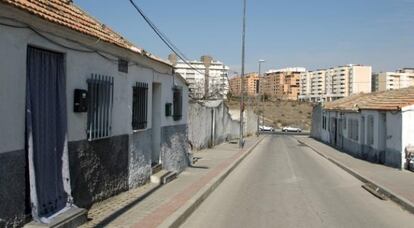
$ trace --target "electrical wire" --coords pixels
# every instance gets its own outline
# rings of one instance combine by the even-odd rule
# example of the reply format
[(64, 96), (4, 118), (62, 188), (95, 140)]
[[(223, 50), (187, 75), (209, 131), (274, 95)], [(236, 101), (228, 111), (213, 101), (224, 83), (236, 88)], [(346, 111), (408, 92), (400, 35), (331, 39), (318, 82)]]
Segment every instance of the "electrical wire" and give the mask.
[(174, 43), (172, 43), (170, 39), (163, 33), (160, 30), (145, 14), (143, 11), (133, 0), (129, 0), (129, 1), (136, 10), (143, 18), (146, 22), (156, 34), (171, 51), (175, 54), (186, 64), (192, 69), (197, 72), (201, 74), (204, 74), (198, 70), (191, 65), (188, 61), (185, 56), (177, 47)]
[[(70, 47), (52, 39), (44, 34), (33, 27), (29, 25), (19, 21), (17, 21), (13, 18), (5, 17), (0, 16), (0, 19), (5, 19), (18, 22), (25, 25), (16, 25), (4, 23), (0, 22), (0, 25), (7, 27), (10, 27), (20, 29), (28, 29), (47, 41), (57, 46), (73, 51), (83, 53), (93, 53), (98, 55), (108, 61), (114, 64), (118, 64), (118, 59), (114, 59), (107, 56), (100, 51), (91, 49), (91, 48), (76, 41), (70, 40), (68, 41), (73, 42), (74, 42), (79, 45), (84, 47), (88, 49), (81, 49)], [(134, 62), (134, 63), (129, 64), (129, 66), (137, 66), (142, 68), (149, 69), (160, 74), (169, 74), (167, 73), (158, 71), (152, 68), (146, 67), (140, 64)], [(57, 36), (57, 37), (68, 40), (67, 38)], [(55, 36), (57, 35), (52, 34)]]

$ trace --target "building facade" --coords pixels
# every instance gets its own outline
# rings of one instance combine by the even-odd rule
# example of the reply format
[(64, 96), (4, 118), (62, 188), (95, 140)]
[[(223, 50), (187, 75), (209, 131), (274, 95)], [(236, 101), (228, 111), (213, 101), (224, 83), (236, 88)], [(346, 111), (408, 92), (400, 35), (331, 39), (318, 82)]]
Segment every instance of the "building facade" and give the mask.
[[(173, 64), (175, 68), (175, 72), (181, 74), (182, 77), (185, 78), (189, 85), (190, 91), (190, 96), (195, 99), (227, 99), (227, 94), (229, 91), (229, 84), (228, 75), (229, 67), (225, 65), (219, 61), (215, 60), (208, 56), (202, 56), (199, 61), (197, 60), (188, 62), (191, 66), (181, 60), (176, 60)], [(177, 58), (173, 54), (169, 56), (170, 61)]]
[(284, 68), (286, 69), (273, 70), (267, 71), (262, 79), (263, 91), (267, 96), (275, 97), (279, 99), (288, 100), (298, 100), (300, 85), (300, 77), (301, 73), (305, 72), (307, 70), (304, 68)]
[(383, 72), (378, 74), (374, 74), (373, 77), (373, 83), (374, 91), (379, 91), (392, 90), (404, 88), (412, 86), (414, 86), (414, 68), (404, 68), (394, 72)]
[(405, 152), (407, 148), (411, 146), (414, 141), (413, 127), (414, 121), (414, 87), (409, 87), (404, 89), (364, 94), (355, 95), (332, 102), (328, 102), (321, 106), (314, 108), (312, 127), (312, 137), (318, 138), (322, 141), (338, 148), (356, 157), (385, 165), (402, 169), (406, 166)]
[[(247, 96), (254, 96), (258, 95), (259, 91), (259, 83), (260, 85), (259, 77), (257, 73), (248, 73), (250, 74), (246, 74), (243, 78), (243, 84), (244, 88), (243, 90)], [(241, 96), (241, 83), (242, 79), (239, 75), (230, 79), (229, 80), (231, 94), (234, 96)]]
[(30, 218), (38, 220), (73, 206), (88, 208), (94, 203), (147, 183), (152, 173), (152, 165), (161, 163), (164, 169), (174, 172), (180, 172), (188, 165), (187, 148), (187, 118), (188, 88), (183, 78), (173, 74), (173, 65), (139, 49), (104, 25), (81, 10), (70, 1), (31, 1), (29, 5), (26, 1), (7, 0), (0, 3), (0, 47), (2, 51), (0, 57), (0, 105), (0, 184), (0, 227), (20, 227)]
[(353, 94), (364, 93), (370, 93), (372, 90), (372, 66), (355, 65), (340, 66), (334, 68), (303, 72), (300, 76), (300, 81), (299, 100), (306, 101), (317, 102), (332, 101), (349, 96)]

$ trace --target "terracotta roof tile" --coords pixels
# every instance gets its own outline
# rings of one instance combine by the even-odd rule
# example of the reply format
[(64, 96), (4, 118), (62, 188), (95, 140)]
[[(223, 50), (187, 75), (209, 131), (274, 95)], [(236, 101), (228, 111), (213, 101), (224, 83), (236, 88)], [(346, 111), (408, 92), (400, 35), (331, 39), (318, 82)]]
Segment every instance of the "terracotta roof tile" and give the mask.
[(331, 102), (329, 102), (324, 105), (324, 109), (328, 110), (345, 111), (349, 111), (370, 110), (385, 110), (392, 111), (401, 110), (404, 106), (414, 105), (414, 87), (405, 88), (397, 90), (385, 91), (364, 94), (360, 94), (354, 95), (341, 99)]
[(153, 59), (170, 65), (169, 63), (155, 56), (136, 47), (130, 42), (97, 20), (90, 16), (84, 11), (79, 8), (68, 0), (0, 0), (3, 2), (40, 17), (53, 23), (58, 24), (87, 35), (95, 37), (101, 40), (118, 46), (140, 54), (144, 54)]

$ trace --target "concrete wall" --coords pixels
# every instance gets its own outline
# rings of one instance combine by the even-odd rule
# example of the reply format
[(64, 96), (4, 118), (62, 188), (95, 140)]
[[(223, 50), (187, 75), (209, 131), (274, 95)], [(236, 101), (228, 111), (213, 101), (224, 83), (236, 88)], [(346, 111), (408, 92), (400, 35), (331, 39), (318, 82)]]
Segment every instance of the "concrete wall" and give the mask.
[(147, 129), (149, 130), (139, 131), (129, 136), (129, 158), (128, 167), (129, 165), (128, 182), (129, 188), (134, 188), (142, 185), (148, 182), (148, 178), (152, 173), (151, 165), (152, 143), (152, 133), (151, 129)]
[(89, 208), (93, 202), (103, 200), (124, 191), (128, 190), (128, 135), (123, 135), (90, 142), (83, 140), (69, 143), (70, 173), (71, 177), (72, 195), (77, 206), (82, 207)]
[(26, 161), (26, 155), (25, 150), (20, 150), (14, 151), (0, 153), (0, 223), (0, 227), (11, 227), (21, 225), (25, 223), (26, 214), (30, 213), (30, 204), (28, 201), (28, 179), (25, 167), (27, 166)]
[(190, 163), (188, 156), (187, 126), (188, 125), (174, 125), (172, 126), (166, 126), (161, 129), (161, 161), (163, 166), (166, 170), (175, 172), (179, 173), (183, 171)]
[(310, 136), (314, 138), (319, 139), (321, 138), (322, 120), (322, 109), (321, 105), (318, 105), (313, 107), (312, 118), (312, 123)]
[[(201, 102), (195, 101), (191, 101), (189, 106), (188, 127), (188, 138), (194, 149), (198, 150), (212, 146), (214, 140), (214, 145), (222, 143), (228, 140), (234, 139), (239, 137), (240, 122), (230, 114), (228, 107), (221, 101)], [(245, 136), (255, 134), (257, 130), (257, 115), (252, 112), (254, 111), (245, 111), (245, 126), (244, 132)], [(232, 111), (235, 116), (239, 116), (239, 112)], [(213, 124), (215, 129), (213, 134)], [(214, 135), (214, 139), (212, 141), (212, 135)], [(214, 116), (214, 123), (213, 120), (213, 114)]]
[(367, 93), (371, 92), (372, 68), (371, 66), (352, 66), (353, 75), (352, 86), (352, 93), (350, 94), (357, 94), (363, 92), (363, 93)]
[(405, 158), (405, 148), (408, 146), (414, 146), (414, 105), (410, 106), (406, 106), (402, 111), (402, 127), (403, 125), (402, 134), (402, 151), (403, 149), (402, 158), (403, 162), (402, 166), (405, 167), (406, 163)]
[[(29, 29), (8, 27), (0, 25), (0, 50), (4, 53), (0, 57), (0, 68), (2, 72), (0, 78), (0, 130), (0, 172), (0, 183), (10, 183), (0, 185), (0, 225), (23, 225), (25, 215), (30, 214), (30, 197), (28, 185), (25, 145), (25, 115), (26, 54), (28, 45), (63, 53), (65, 58), (69, 152), (69, 169), (71, 176), (71, 186), (75, 204), (82, 207), (88, 207), (93, 203), (146, 182), (150, 175), (149, 155), (151, 151), (152, 129), (151, 108), (153, 104), (151, 98), (153, 82), (161, 83), (161, 101), (158, 105), (161, 112), (161, 129), (177, 128), (182, 129), (187, 123), (188, 90), (183, 80), (172, 76), (172, 68), (167, 65), (104, 42), (98, 42), (93, 38), (44, 21), (36, 17), (0, 3), (0, 16), (14, 18), (16, 20), (0, 19), (1, 23), (20, 25), (28, 24), (37, 28), (50, 38), (63, 45), (82, 50), (89, 48), (100, 51), (115, 61), (110, 61), (94, 53), (87, 53), (70, 50), (46, 40)], [(114, 106), (112, 112), (112, 137), (89, 142), (86, 133), (87, 113), (73, 113), (73, 89), (87, 89), (87, 80), (93, 74), (100, 74), (114, 77)], [(132, 131), (132, 86), (137, 82), (149, 83), (148, 118), (147, 128), (138, 132)], [(169, 158), (169, 154), (187, 154), (186, 136), (181, 129), (177, 135), (165, 130), (162, 134), (165, 142), (173, 140), (173, 142), (163, 144), (164, 161), (175, 170), (182, 170), (185, 166), (183, 159)], [(177, 121), (170, 117), (165, 116), (165, 103), (173, 103), (173, 86), (181, 86), (183, 90), (183, 117)], [(128, 73), (118, 72), (117, 59), (120, 57), (128, 59), (130, 64)]]

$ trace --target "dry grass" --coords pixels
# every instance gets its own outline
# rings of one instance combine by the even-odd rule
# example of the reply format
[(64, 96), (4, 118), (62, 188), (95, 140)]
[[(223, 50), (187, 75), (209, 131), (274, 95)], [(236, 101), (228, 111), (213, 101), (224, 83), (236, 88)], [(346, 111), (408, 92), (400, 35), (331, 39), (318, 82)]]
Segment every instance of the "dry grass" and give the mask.
[[(255, 98), (245, 99), (246, 108), (250, 109), (254, 109), (256, 113), (260, 112), (264, 106), (265, 125), (271, 126), (275, 128), (281, 128), (285, 126), (290, 126), (299, 127), (305, 130), (310, 130), (311, 124), (312, 104), (307, 102), (289, 101), (285, 101), (274, 99), (265, 101), (264, 103), (260, 102)], [(232, 98), (227, 101), (227, 103), (231, 109), (238, 109), (240, 100), (237, 98)]]

